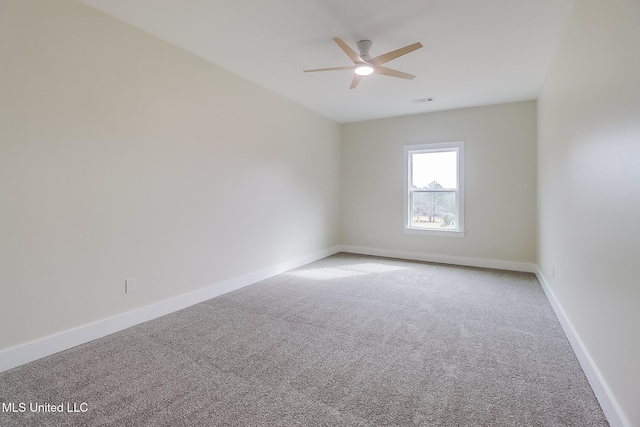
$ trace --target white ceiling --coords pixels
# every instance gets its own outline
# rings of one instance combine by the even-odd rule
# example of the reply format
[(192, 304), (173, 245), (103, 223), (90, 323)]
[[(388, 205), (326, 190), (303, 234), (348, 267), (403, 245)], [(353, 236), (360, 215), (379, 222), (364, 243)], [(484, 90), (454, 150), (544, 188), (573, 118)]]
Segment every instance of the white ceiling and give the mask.
[[(104, 12), (210, 61), (266, 88), (341, 123), (537, 98), (545, 75), (567, 22), (575, 0), (232, 0), (79, 0)], [(390, 62), (384, 66), (416, 75), (414, 81), (377, 75), (366, 77), (356, 89), (350, 90), (351, 70), (304, 74), (301, 70), (353, 64), (333, 41), (331, 37), (340, 37), (356, 51), (356, 41), (363, 39), (372, 40), (371, 57), (420, 41), (425, 47)], [(433, 102), (416, 104), (411, 100), (432, 96)]]

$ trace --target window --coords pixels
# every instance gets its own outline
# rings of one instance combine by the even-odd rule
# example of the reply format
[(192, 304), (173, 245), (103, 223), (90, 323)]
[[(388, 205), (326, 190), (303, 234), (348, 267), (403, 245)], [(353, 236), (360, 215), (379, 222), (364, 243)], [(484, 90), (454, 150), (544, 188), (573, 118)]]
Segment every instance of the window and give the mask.
[(453, 143), (445, 143), (405, 146), (405, 213), (404, 224), (405, 232), (423, 234), (434, 234), (464, 236), (463, 185), (463, 141)]

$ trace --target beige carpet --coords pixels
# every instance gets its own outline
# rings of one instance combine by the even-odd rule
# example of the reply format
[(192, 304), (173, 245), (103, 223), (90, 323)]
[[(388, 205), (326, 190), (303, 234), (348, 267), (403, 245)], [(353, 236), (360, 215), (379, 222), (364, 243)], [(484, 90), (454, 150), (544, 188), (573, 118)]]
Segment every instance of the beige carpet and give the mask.
[[(571, 348), (535, 276), (529, 274), (393, 260), (345, 254), (339, 254), (189, 308), (0, 374), (0, 402), (26, 405), (25, 412), (0, 412), (0, 426), (24, 425), (313, 426), (600, 426), (608, 425)], [(73, 404), (87, 412), (32, 412), (29, 406), (33, 404)]]

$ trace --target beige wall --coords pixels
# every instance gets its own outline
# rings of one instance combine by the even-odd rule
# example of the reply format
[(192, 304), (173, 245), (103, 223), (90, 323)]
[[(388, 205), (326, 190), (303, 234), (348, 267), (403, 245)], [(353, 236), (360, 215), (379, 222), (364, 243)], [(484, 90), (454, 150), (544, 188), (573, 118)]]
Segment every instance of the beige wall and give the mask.
[[(343, 244), (399, 251), (533, 263), (536, 256), (535, 240), (536, 172), (536, 101), (521, 102), (345, 124), (342, 131), (342, 240)], [(466, 234), (464, 238), (403, 234), (403, 186), (404, 180), (403, 145), (454, 141), (465, 141), (465, 224)], [(493, 242), (494, 250), (488, 249), (489, 242)]]
[[(309, 254), (338, 244), (340, 157), (340, 125), (84, 5), (65, 0), (2, 0), (0, 10), (0, 350), (26, 342)], [(125, 295), (124, 279), (135, 276), (139, 291)]]
[(638, 270), (640, 251), (640, 3), (633, 0), (579, 0), (540, 95), (538, 106), (539, 130), (538, 170), (539, 202), (539, 266), (607, 386), (629, 421), (629, 426), (640, 426), (640, 277)]

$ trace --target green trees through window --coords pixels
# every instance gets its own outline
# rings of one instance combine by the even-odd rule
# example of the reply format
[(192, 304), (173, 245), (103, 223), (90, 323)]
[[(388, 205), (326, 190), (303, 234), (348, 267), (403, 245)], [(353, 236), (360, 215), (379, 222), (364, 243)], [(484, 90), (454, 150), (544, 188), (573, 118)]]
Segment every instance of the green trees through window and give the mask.
[(415, 227), (423, 227), (427, 226), (431, 228), (435, 226), (453, 228), (455, 227), (456, 208), (455, 192), (445, 191), (441, 184), (434, 180), (427, 187), (419, 188), (414, 188), (413, 197), (413, 203), (412, 222)]

